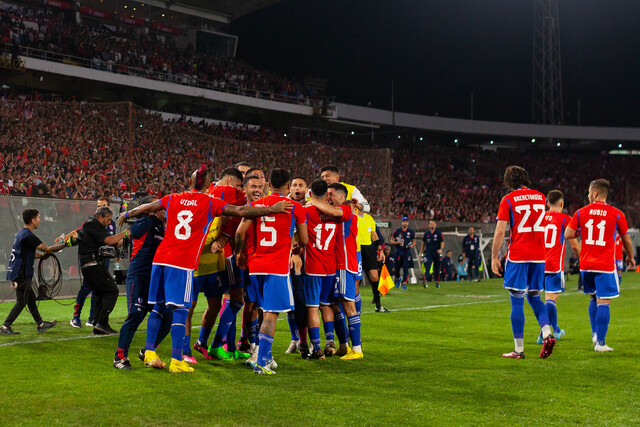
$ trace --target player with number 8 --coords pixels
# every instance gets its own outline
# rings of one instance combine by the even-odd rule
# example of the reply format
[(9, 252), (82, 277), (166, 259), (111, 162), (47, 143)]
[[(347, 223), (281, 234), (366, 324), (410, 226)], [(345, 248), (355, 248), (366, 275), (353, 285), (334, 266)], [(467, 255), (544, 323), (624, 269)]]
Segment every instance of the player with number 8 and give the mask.
[(182, 355), (188, 309), (191, 305), (193, 272), (197, 267), (203, 244), (214, 218), (223, 215), (251, 218), (272, 214), (289, 212), (293, 204), (284, 200), (269, 206), (258, 207), (229, 205), (222, 200), (200, 192), (209, 187), (210, 177), (205, 164), (200, 169), (192, 173), (189, 184), (192, 191), (168, 195), (157, 201), (137, 207), (121, 216), (119, 220), (120, 227), (126, 219), (165, 209), (167, 213), (167, 223), (165, 236), (154, 257), (149, 290), (149, 304), (155, 304), (148, 320), (144, 364), (161, 369), (164, 365), (155, 352), (155, 344), (162, 318), (169, 311), (173, 311), (173, 320), (171, 329), (172, 343), (172, 358), (169, 370), (174, 373), (185, 372), (192, 372), (193, 368), (183, 361)]

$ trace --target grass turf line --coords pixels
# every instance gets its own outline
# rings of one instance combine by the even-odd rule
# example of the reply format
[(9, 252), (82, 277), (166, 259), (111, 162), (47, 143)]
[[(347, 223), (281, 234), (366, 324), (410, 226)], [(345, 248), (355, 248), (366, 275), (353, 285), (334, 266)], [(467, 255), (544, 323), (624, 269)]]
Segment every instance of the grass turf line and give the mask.
[[(406, 293), (395, 289), (382, 302), (395, 313), (374, 314), (370, 288), (363, 288), (363, 360), (351, 362), (331, 358), (324, 361), (303, 361), (299, 356), (283, 354), (290, 340), (287, 321), (278, 322), (273, 352), (280, 366), (275, 377), (259, 377), (239, 363), (199, 361), (193, 374), (172, 375), (144, 368), (135, 355), (144, 342), (144, 333), (136, 334), (130, 354), (135, 371), (118, 371), (111, 366), (118, 338), (74, 339), (90, 334), (90, 328), (74, 329), (69, 324), (73, 309), (50, 302), (40, 302), (40, 311), (46, 320), (57, 319), (60, 325), (43, 334), (37, 333), (31, 316), (25, 310), (13, 327), (23, 333), (16, 337), (0, 336), (0, 345), (15, 341), (15, 345), (0, 347), (2, 424), (128, 425), (137, 424), (163, 424), (282, 425), (304, 420), (313, 425), (330, 423), (340, 425), (399, 423), (408, 425), (483, 424), (507, 423), (640, 424), (639, 335), (640, 275), (630, 273), (623, 276), (621, 298), (614, 300), (607, 343), (616, 349), (612, 354), (596, 354), (592, 348), (587, 310), (588, 298), (575, 292), (576, 278), (572, 277), (558, 303), (560, 326), (568, 332), (549, 359), (538, 359), (537, 324), (530, 308), (526, 308), (525, 360), (501, 359), (500, 354), (513, 349), (507, 292), (496, 279), (475, 284), (443, 283), (440, 289), (411, 286)], [(121, 297), (112, 316), (112, 326), (118, 330), (125, 316), (125, 301)], [(158, 352), (167, 363), (170, 357), (170, 342), (167, 338)], [(5, 317), (13, 304), (0, 304), (0, 319)], [(197, 309), (193, 324), (198, 324), (204, 307), (202, 303)]]

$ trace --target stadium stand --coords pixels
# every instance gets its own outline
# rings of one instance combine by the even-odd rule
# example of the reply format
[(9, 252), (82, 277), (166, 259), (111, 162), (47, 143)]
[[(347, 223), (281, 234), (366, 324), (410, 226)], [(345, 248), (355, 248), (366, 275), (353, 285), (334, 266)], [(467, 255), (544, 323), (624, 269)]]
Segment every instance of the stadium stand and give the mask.
[(64, 14), (47, 12), (24, 7), (12, 6), (0, 11), (0, 34), (3, 51), (14, 56), (28, 56), (51, 61), (63, 62), (109, 72), (135, 75), (187, 85), (203, 87), (245, 95), (310, 105), (313, 101), (320, 99), (314, 89), (275, 74), (256, 69), (236, 58), (209, 55), (195, 51), (191, 45), (185, 49), (177, 48), (168, 35), (143, 34), (131, 28), (121, 27), (117, 33), (104, 26), (87, 24), (79, 25), (64, 19)]
[(458, 222), (493, 222), (495, 209), (506, 190), (502, 187), (500, 174), (508, 164), (521, 164), (531, 172), (533, 186), (545, 192), (558, 187), (565, 192), (568, 212), (572, 212), (585, 202), (584, 190), (591, 179), (604, 176), (612, 180), (612, 204), (623, 207), (638, 204), (638, 192), (633, 185), (640, 175), (631, 156), (570, 152), (539, 152), (535, 155), (511, 151), (490, 152), (471, 148), (436, 145), (403, 144), (400, 148), (360, 148), (373, 145), (365, 138), (296, 129), (285, 132), (264, 127), (228, 124), (206, 124), (189, 120), (164, 120), (161, 115), (125, 103), (111, 104), (89, 104), (71, 100), (43, 102), (38, 94), (28, 96), (9, 93), (0, 103), (1, 124), (0, 129), (0, 194), (26, 195), (78, 199), (94, 199), (103, 195), (118, 201), (143, 191), (160, 195), (184, 189), (190, 172), (203, 162), (213, 165), (215, 170), (242, 160), (266, 169), (285, 165), (295, 174), (312, 179), (324, 164), (340, 164), (345, 182), (356, 184), (372, 203), (372, 212), (377, 215)]

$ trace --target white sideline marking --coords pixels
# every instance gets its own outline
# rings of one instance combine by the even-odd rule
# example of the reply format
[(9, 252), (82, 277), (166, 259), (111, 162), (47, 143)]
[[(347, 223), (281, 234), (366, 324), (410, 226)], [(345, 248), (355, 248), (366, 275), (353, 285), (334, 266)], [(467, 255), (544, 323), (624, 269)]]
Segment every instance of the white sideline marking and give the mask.
[[(491, 304), (509, 301), (503, 298), (503, 299), (487, 301), (481, 301), (461, 303), (436, 305), (395, 309), (390, 312), (396, 312), (418, 310), (427, 310), (431, 309), (483, 304)], [(0, 344), (0, 347), (4, 347), (28, 344), (35, 344), (51, 342), (59, 342), (85, 339), (113, 337), (117, 335), (88, 335), (86, 336), (70, 337), (51, 340), (44, 340), (20, 341)], [(584, 296), (586, 295), (581, 292), (574, 292), (570, 293), (565, 293), (563, 296), (579, 295)], [(630, 287), (623, 290), (635, 290), (639, 287)], [(373, 314), (374, 311), (361, 312), (363, 314)], [(283, 321), (288, 319), (284, 318), (278, 318), (278, 321)], [(146, 332), (146, 328), (145, 330), (138, 330), (135, 332)], [(198, 326), (192, 326), (192, 330), (200, 327)]]

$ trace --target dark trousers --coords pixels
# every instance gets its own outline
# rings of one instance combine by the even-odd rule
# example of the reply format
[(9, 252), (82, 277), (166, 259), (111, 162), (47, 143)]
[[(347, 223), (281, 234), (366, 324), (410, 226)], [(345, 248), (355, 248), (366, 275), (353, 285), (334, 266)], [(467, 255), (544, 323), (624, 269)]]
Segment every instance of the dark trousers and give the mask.
[(298, 329), (302, 329), (307, 327), (307, 312), (305, 303), (304, 292), (304, 285), (303, 274), (297, 275), (291, 269), (291, 274), (292, 288), (294, 299), (294, 313), (296, 325)]
[(93, 298), (96, 299), (96, 323), (105, 326), (109, 326), (109, 316), (117, 301), (118, 295), (118, 289), (113, 278), (110, 274), (107, 268), (103, 265), (97, 265), (82, 268), (82, 273), (93, 293)]
[[(149, 305), (147, 302), (150, 276), (127, 275), (126, 284), (128, 315), (120, 331), (118, 343), (118, 349), (115, 356), (118, 360), (128, 357), (128, 351), (135, 334), (139, 326), (144, 320), (147, 314), (153, 309), (153, 305)], [(163, 316), (158, 336), (156, 340), (156, 347), (169, 333), (171, 328), (172, 318), (172, 311), (166, 311)]]
[(467, 270), (467, 276), (469, 281), (479, 277), (479, 268), (480, 260), (476, 253), (472, 253), (466, 254), (468, 259)]
[[(74, 306), (74, 317), (80, 317), (82, 309), (88, 296), (92, 293), (91, 289), (87, 283), (86, 278), (83, 278), (82, 285), (77, 295), (76, 302)], [(96, 302), (94, 298), (91, 298), (90, 305), (90, 309), (89, 320), (95, 320), (95, 308)]]
[(37, 325), (41, 324), (43, 320), (39, 312), (36, 302), (36, 296), (33, 289), (31, 281), (27, 281), (20, 283), (16, 289), (16, 302), (9, 314), (4, 322), (4, 326), (10, 327), (26, 306), (28, 309)]
[(402, 251), (396, 251), (395, 276), (396, 280), (399, 278), (400, 272), (401, 267), (403, 272), (402, 281), (404, 283), (408, 283), (409, 269), (412, 265), (412, 259), (410, 250), (406, 250)]
[(425, 253), (424, 255), (425, 273), (425, 277), (427, 281), (429, 281), (430, 275), (429, 271), (430, 271), (432, 264), (433, 266), (433, 275), (436, 282), (440, 281), (441, 273), (441, 262), (439, 253), (435, 252), (436, 253)]

